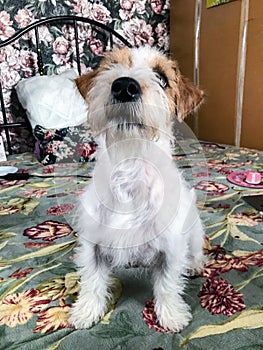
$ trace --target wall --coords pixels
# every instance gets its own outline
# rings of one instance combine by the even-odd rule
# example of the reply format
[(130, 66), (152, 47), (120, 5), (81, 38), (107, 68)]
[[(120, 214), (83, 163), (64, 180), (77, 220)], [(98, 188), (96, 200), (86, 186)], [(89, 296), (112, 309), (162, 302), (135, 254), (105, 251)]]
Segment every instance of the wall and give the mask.
[(206, 102), (201, 108), (198, 114), (189, 118), (189, 124), (200, 139), (253, 148), (263, 149), (263, 22), (263, 1), (253, 0), (240, 0), (207, 9), (205, 0), (176, 0), (171, 7), (171, 55), (178, 60), (182, 71), (197, 83), (205, 90), (207, 97)]

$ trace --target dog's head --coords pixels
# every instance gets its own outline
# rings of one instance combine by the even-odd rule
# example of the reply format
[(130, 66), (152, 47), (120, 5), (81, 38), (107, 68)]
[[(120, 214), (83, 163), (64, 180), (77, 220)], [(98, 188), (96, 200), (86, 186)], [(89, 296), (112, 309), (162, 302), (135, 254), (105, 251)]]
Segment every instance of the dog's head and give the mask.
[(180, 121), (198, 107), (203, 100), (204, 93), (181, 74), (177, 62), (169, 59), (155, 49), (147, 47), (133, 49), (116, 49), (106, 54), (98, 69), (76, 79), (76, 83), (80, 92), (89, 105), (89, 114), (91, 124), (94, 130), (101, 131), (106, 128), (113, 125), (117, 126), (116, 130), (136, 130), (142, 132), (146, 130), (151, 130), (152, 136), (157, 134), (157, 130), (167, 130), (175, 116)]

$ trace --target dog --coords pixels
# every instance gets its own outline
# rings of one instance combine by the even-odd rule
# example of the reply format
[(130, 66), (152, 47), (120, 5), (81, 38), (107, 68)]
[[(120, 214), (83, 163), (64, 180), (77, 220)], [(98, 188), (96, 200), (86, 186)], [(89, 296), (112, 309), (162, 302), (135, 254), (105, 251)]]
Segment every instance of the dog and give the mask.
[(105, 315), (110, 298), (111, 274), (114, 268), (127, 265), (148, 267), (152, 269), (153, 283), (154, 309), (159, 325), (168, 330), (175, 332), (181, 331), (191, 320), (190, 308), (183, 299), (186, 272), (190, 270), (199, 273), (202, 269), (205, 259), (202, 251), (204, 230), (195, 204), (196, 200), (194, 190), (188, 187), (171, 156), (172, 127), (175, 120), (183, 121), (184, 117), (199, 107), (204, 98), (204, 92), (198, 88), (181, 74), (177, 62), (169, 59), (156, 49), (148, 47), (132, 48), (122, 48), (106, 53), (98, 69), (76, 78), (76, 84), (81, 94), (87, 102), (89, 110), (89, 121), (96, 136), (99, 147), (92, 181), (85, 190), (80, 199), (77, 228), (79, 233), (76, 261), (80, 278), (80, 292), (70, 311), (70, 322), (77, 328), (90, 328)]

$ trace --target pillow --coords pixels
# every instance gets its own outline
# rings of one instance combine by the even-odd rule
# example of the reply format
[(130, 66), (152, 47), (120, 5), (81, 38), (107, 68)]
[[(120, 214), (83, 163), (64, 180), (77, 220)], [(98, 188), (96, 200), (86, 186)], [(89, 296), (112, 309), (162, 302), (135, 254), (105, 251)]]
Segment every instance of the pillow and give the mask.
[(83, 125), (58, 129), (47, 129), (37, 124), (33, 131), (33, 133), (38, 142), (36, 152), (39, 160), (43, 165), (47, 165), (57, 163), (87, 162), (94, 161), (95, 159), (96, 144), (90, 132), (88, 125)]
[(27, 114), (30, 123), (33, 130), (37, 124), (48, 129), (58, 129), (79, 125), (87, 120), (87, 114), (88, 110), (85, 102), (78, 90), (74, 80), (78, 76), (73, 69), (69, 69), (59, 75), (43, 76), (37, 76), (21, 80), (16, 87), (17, 94), (20, 101)]

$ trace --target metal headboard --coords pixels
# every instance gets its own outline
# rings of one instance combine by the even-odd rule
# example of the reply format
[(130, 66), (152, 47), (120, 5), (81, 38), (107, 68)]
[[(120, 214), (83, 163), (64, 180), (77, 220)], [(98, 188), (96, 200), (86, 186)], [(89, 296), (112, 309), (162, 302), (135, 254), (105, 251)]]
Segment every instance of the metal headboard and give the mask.
[[(79, 42), (78, 22), (83, 23), (90, 24), (94, 30), (99, 31), (101, 30), (109, 34), (109, 45), (112, 49), (114, 41), (114, 37), (118, 39), (123, 44), (128, 47), (131, 47), (130, 43), (112, 28), (104, 24), (88, 18), (68, 15), (64, 15), (62, 16), (57, 16), (41, 19), (18, 31), (11, 37), (6, 40), (0, 42), (0, 49), (6, 47), (22, 37), (24, 35), (33, 30), (35, 34), (36, 48), (38, 72), (40, 75), (44, 75), (43, 53), (41, 51), (41, 47), (39, 37), (39, 27), (53, 23), (65, 23), (73, 26), (74, 30), (74, 37), (76, 45), (76, 51), (75, 56), (77, 65), (78, 73), (81, 74), (81, 66)], [(10, 130), (14, 128), (29, 128), (28, 122), (9, 122), (7, 115), (7, 107), (5, 104), (3, 90), (0, 78), (0, 103), (3, 122), (0, 121), (0, 131), (4, 130), (5, 136), (6, 151), (9, 155), (13, 153), (11, 137), (10, 136)]]

